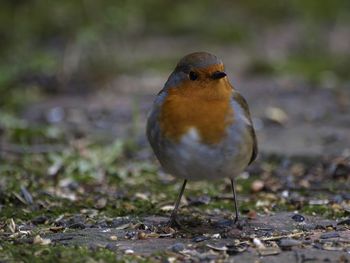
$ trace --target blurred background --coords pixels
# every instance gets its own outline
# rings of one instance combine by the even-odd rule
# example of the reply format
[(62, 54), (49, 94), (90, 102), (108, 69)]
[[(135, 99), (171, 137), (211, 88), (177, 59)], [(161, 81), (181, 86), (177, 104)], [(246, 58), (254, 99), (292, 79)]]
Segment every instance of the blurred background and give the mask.
[[(111, 224), (116, 216), (159, 215), (167, 218), (181, 183), (159, 171), (159, 166), (145, 138), (145, 121), (155, 96), (162, 87), (179, 59), (193, 51), (208, 51), (222, 59), (231, 83), (247, 98), (258, 137), (260, 152), (258, 160), (236, 179), (241, 213), (254, 219), (258, 213), (289, 211), (340, 219), (349, 215), (350, 143), (350, 0), (302, 0), (276, 1), (254, 0), (219, 1), (199, 0), (188, 1), (76, 0), (45, 1), (41, 0), (1, 0), (0, 15), (0, 238), (7, 236), (10, 241), (0, 245), (0, 258), (12, 258), (21, 254), (27, 261), (51, 252), (37, 254), (30, 243), (30, 249), (10, 242), (17, 238), (22, 240), (27, 231), (18, 232), (19, 226), (38, 232), (35, 227), (43, 225), (73, 228), (117, 226)], [(224, 180), (217, 184), (202, 182), (190, 183), (186, 191), (181, 214), (200, 219), (204, 214), (230, 218), (232, 211), (230, 182)], [(47, 226), (39, 231), (49, 231)]]
[(289, 155), (334, 155), (348, 153), (350, 138), (349, 96), (350, 74), (350, 2), (345, 0), (325, 1), (277, 1), (273, 3), (265, 1), (222, 1), (218, 4), (208, 0), (182, 1), (116, 1), (66, 0), (51, 2), (36, 0), (3, 1), (0, 11), (0, 134), (2, 158), (10, 153), (45, 152), (60, 151), (73, 142), (97, 143), (101, 145), (119, 140), (126, 142), (131, 148), (136, 147), (141, 158), (151, 157), (144, 133), (145, 118), (156, 93), (160, 90), (179, 59), (190, 52), (205, 51), (215, 54), (223, 60), (232, 83), (247, 99), (250, 105), (262, 153)]

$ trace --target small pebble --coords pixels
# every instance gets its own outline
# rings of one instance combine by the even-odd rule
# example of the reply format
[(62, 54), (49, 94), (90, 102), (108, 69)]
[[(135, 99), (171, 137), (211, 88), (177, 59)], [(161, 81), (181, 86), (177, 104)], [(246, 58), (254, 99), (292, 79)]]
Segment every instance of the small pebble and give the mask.
[(94, 243), (89, 243), (88, 245), (88, 249), (92, 251), (97, 251), (99, 249), (99, 245)]
[(337, 223), (337, 225), (350, 225), (350, 218), (343, 220)]
[[(111, 221), (113, 222), (110, 222), (110, 227), (115, 228), (122, 226), (126, 226), (125, 228), (127, 228), (129, 226), (130, 220), (128, 217), (119, 217), (121, 218), (116, 218)], [(119, 228), (122, 229), (123, 229), (123, 228)]]
[(127, 251), (126, 249), (124, 253), (128, 255), (134, 254), (134, 251), (131, 249), (127, 249)]
[(115, 241), (118, 239), (116, 235), (112, 235), (111, 237), (110, 235), (110, 240)]
[(244, 243), (240, 243), (242, 244), (234, 245), (227, 245), (228, 250), (227, 248), (226, 254), (233, 255), (244, 252), (248, 247), (248, 245)]
[(343, 195), (336, 195), (332, 198), (334, 200), (332, 201), (339, 204), (344, 200), (342, 196)]
[(220, 239), (221, 237), (220, 233), (216, 233), (211, 236), (213, 239)]
[(205, 245), (213, 250), (218, 251), (226, 251), (228, 250), (227, 246), (218, 246), (209, 244)]
[(328, 233), (324, 233), (319, 237), (322, 239), (336, 238), (340, 237), (339, 233), (337, 232), (326, 232)]
[(343, 193), (342, 195), (343, 199), (348, 200), (350, 200), (350, 193)]
[(48, 217), (44, 215), (40, 215), (42, 216), (35, 217), (35, 218), (31, 220), (32, 223), (36, 225), (39, 224), (44, 224), (48, 219)]
[(125, 238), (128, 239), (133, 239), (136, 235), (137, 233), (134, 231), (129, 231), (125, 234)]
[(137, 229), (142, 230), (146, 230), (150, 228), (149, 226), (143, 223), (141, 223), (137, 228)]
[(138, 239), (145, 240), (143, 239), (147, 239), (147, 236), (144, 232), (140, 231), (142, 232), (138, 232)]
[(252, 210), (250, 210), (247, 215), (247, 218), (250, 219), (256, 219), (257, 218), (257, 214), (256, 211)]
[(254, 180), (252, 183), (251, 188), (252, 192), (260, 192), (264, 187), (264, 182), (260, 180)]
[(204, 241), (210, 239), (208, 237), (202, 236), (196, 236), (198, 237), (194, 237), (192, 240), (192, 242), (196, 242), (196, 243)]
[(39, 235), (35, 236), (33, 240), (33, 244), (48, 245), (52, 242), (51, 241), (50, 239), (43, 238)]
[(222, 219), (218, 221), (213, 223), (214, 226), (220, 228), (231, 227), (233, 223), (233, 221), (228, 219)]
[(259, 249), (265, 248), (265, 246), (260, 239), (256, 238), (253, 238), (253, 242), (255, 246)]
[(296, 214), (292, 216), (292, 219), (297, 222), (304, 222), (305, 221), (305, 217), (299, 214)]
[(114, 250), (116, 247), (116, 245), (112, 243), (109, 243), (104, 247), (109, 250)]
[(98, 209), (103, 209), (107, 204), (107, 199), (105, 198), (101, 198), (99, 199), (98, 199), (95, 205), (95, 208)]
[(179, 252), (184, 250), (185, 249), (185, 245), (184, 244), (179, 242), (180, 243), (176, 243), (169, 247), (170, 250), (174, 252)]
[(76, 223), (69, 225), (68, 228), (73, 229), (85, 229), (86, 228), (85, 224), (81, 223)]
[(288, 238), (284, 238), (279, 241), (279, 245), (282, 249), (287, 250), (285, 249), (289, 249), (294, 246), (298, 246), (302, 243), (300, 241), (293, 239)]
[(281, 125), (285, 125), (288, 120), (288, 116), (286, 112), (282, 109), (277, 107), (267, 107), (265, 113), (265, 115), (266, 119), (274, 123)]
[(208, 205), (210, 203), (211, 199), (209, 196), (205, 195), (202, 195), (204, 196), (200, 196), (195, 198), (190, 199), (188, 206), (189, 205), (197, 206), (202, 205)]

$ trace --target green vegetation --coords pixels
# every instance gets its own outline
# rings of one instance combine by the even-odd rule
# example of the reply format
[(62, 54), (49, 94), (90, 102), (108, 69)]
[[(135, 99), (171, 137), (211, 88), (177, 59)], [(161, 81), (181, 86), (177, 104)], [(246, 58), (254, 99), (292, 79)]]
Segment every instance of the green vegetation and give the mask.
[[(0, 54), (2, 58), (0, 62), (0, 92), (5, 96), (0, 96), (1, 109), (17, 109), (37, 94), (38, 89), (47, 93), (67, 91), (80, 92), (77, 83), (83, 83), (84, 90), (97, 88), (101, 83), (123, 72), (134, 74), (148, 68), (162, 70), (171, 66), (179, 54), (171, 54), (167, 57), (140, 58), (128, 59), (123, 57), (123, 48), (129, 43), (133, 44), (151, 38), (170, 38), (176, 43), (177, 39), (186, 38), (195, 45), (202, 43), (199, 48), (215, 46), (235, 46), (244, 48), (249, 54), (261, 35), (271, 29), (294, 24), (300, 28), (301, 32), (294, 41), (294, 46), (286, 50), (281, 59), (270, 58), (263, 55), (258, 61), (253, 57), (248, 71), (256, 73), (283, 74), (295, 74), (303, 76), (317, 85), (325, 79), (325, 73), (330, 72), (339, 82), (348, 80), (349, 53), (344, 54), (330, 47), (329, 38), (333, 28), (337, 26), (347, 28), (350, 22), (349, 2), (344, 0), (332, 1), (279, 1), (272, 3), (264, 1), (221, 1), (219, 5), (211, 1), (174, 2), (153, 0), (139, 2), (131, 1), (109, 1), (99, 2), (66, 0), (48, 4), (43, 1), (31, 0), (29, 1), (5, 1), (0, 11), (0, 33), (1, 39)], [(275, 35), (275, 42), (279, 42), (280, 35)], [(20, 96), (24, 89), (27, 96)]]

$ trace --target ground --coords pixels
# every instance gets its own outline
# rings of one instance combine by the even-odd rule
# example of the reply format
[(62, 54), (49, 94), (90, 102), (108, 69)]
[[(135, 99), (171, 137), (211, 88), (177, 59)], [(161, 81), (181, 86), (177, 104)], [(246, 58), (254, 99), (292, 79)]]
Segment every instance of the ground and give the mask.
[[(88, 259), (121, 260), (159, 261), (188, 260), (214, 260), (248, 262), (258, 259), (262, 262), (304, 262), (310, 260), (316, 261), (349, 262), (350, 240), (349, 216), (350, 198), (348, 191), (350, 167), (348, 146), (350, 133), (345, 121), (349, 108), (342, 108), (333, 92), (326, 90), (281, 88), (277, 91), (267, 80), (244, 83), (242, 91), (249, 101), (257, 128), (260, 148), (259, 159), (237, 178), (237, 186), (241, 216), (240, 223), (232, 226), (233, 206), (229, 181), (220, 180), (214, 184), (206, 182), (189, 182), (179, 215), (182, 227), (169, 228), (166, 224), (181, 182), (161, 172), (142, 133), (147, 112), (153, 100), (153, 95), (130, 96), (126, 93), (119, 94), (107, 89), (81, 98), (72, 96), (44, 100), (28, 107), (20, 121), (8, 119), (6, 124), (12, 127), (11, 136), (18, 136), (23, 140), (36, 140), (36, 147), (21, 148), (9, 143), (3, 143), (2, 156), (8, 163), (2, 166), (1, 195), (1, 258), (6, 261), (24, 261), (57, 259), (80, 255), (82, 262)], [(28, 123), (41, 123), (42, 128), (36, 128)], [(23, 133), (23, 129), (30, 129), (33, 134)], [(332, 111), (332, 118), (323, 118)]]
[[(349, 79), (350, 44), (348, 1), (292, 1), (279, 5), (267, 5), (260, 1), (235, 1), (233, 9), (229, 0), (218, 6), (210, 1), (174, 1), (170, 4), (155, 0), (142, 4), (131, 1), (112, 1), (105, 6), (96, 1), (62, 1), (47, 7), (37, 1), (17, 1), (5, 3), (0, 11), (2, 44), (0, 52), (4, 56), (0, 66), (0, 262), (183, 262), (350, 262), (350, 100)], [(163, 172), (155, 158), (145, 137), (145, 120), (155, 95), (162, 87), (177, 61), (184, 55), (194, 51), (210, 51), (222, 59), (231, 82), (247, 98), (258, 137), (259, 153), (257, 160), (236, 178), (240, 218), (237, 224), (233, 224), (233, 202), (229, 180), (223, 179), (213, 182), (189, 182), (180, 206), (179, 216), (180, 226), (168, 227), (167, 222), (182, 182)]]

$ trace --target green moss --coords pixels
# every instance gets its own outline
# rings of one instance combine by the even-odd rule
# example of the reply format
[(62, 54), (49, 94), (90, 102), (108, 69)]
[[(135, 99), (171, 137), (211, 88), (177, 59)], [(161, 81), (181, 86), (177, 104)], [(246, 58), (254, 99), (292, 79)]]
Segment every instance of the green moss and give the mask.
[(306, 205), (301, 208), (301, 212), (307, 214), (311, 215), (315, 215), (327, 218), (333, 219), (342, 218), (348, 215), (349, 214), (348, 212), (344, 210), (340, 211), (335, 210), (329, 205)]

